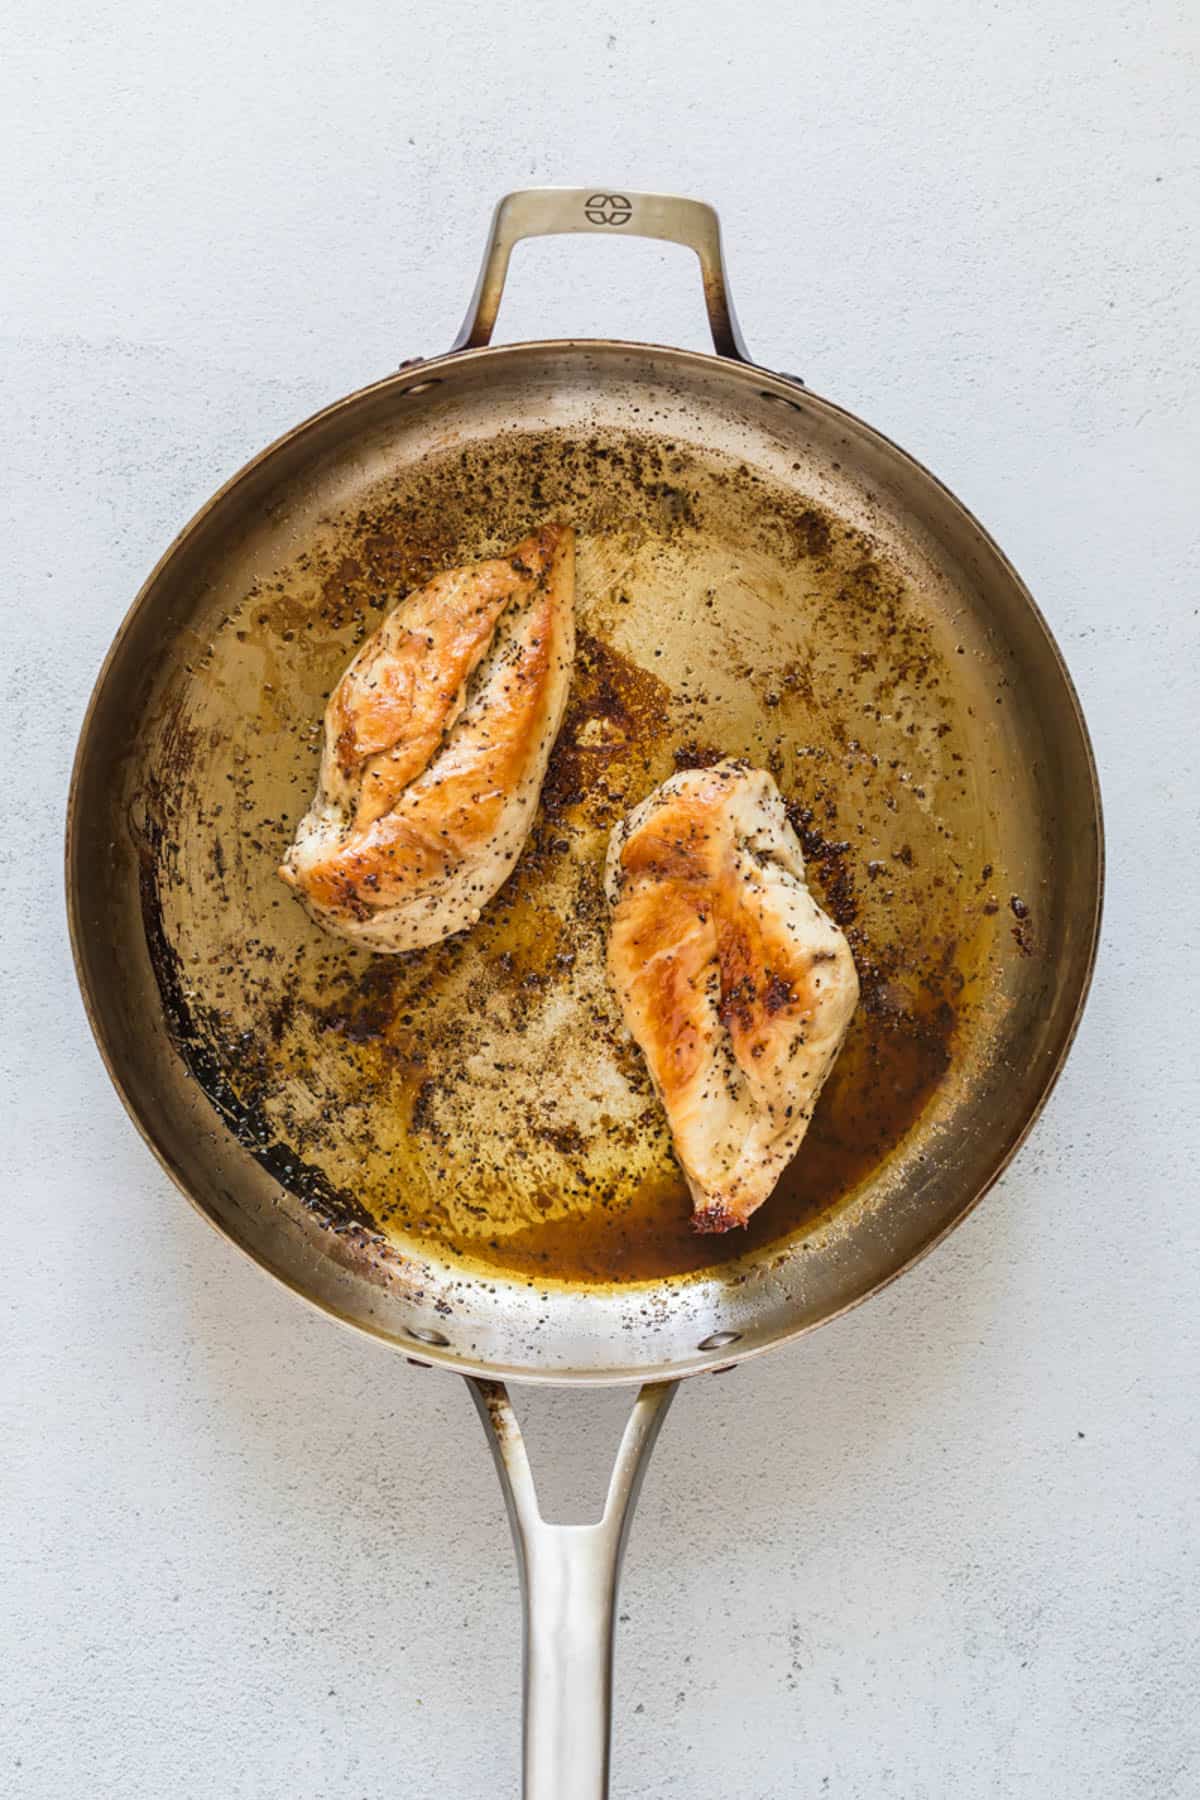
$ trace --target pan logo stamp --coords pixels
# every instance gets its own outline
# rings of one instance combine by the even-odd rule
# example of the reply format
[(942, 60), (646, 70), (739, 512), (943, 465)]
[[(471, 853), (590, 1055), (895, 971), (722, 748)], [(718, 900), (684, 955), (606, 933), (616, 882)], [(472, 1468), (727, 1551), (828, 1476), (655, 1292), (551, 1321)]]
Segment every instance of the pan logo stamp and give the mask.
[(632, 205), (625, 195), (597, 193), (590, 196), (585, 203), (585, 215), (589, 222), (596, 225), (619, 226), (628, 223), (632, 215)]

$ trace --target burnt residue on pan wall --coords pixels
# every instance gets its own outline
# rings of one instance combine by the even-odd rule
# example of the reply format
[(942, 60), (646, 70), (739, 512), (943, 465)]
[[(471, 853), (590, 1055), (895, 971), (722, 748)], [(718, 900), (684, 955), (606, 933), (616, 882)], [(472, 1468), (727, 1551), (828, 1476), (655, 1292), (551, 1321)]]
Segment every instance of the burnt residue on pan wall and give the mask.
[[(368, 501), (326, 523), (303, 555), (263, 575), (197, 651), (185, 684), (159, 698), (155, 789), (130, 796), (146, 858), (147, 938), (180, 1050), (222, 1114), (303, 1203), (341, 1228), (477, 1272), (490, 1266), (531, 1280), (638, 1281), (681, 1275), (800, 1234), (863, 1190), (953, 1071), (958, 1030), (968, 1011), (991, 1003), (999, 958), (1019, 954), (997, 916), (1004, 887), (979, 790), (976, 726), (945, 627), (868, 537), (746, 467), (668, 441), (544, 433), (444, 451), (373, 488)], [(323, 702), (349, 654), (403, 592), (445, 565), (494, 552), (549, 515), (572, 520), (579, 529), (579, 654), (571, 699), (527, 852), (475, 931), (409, 957), (370, 957), (320, 933), (278, 881), (274, 871), (314, 786)], [(733, 754), (770, 768), (786, 795), (817, 893), (851, 936), (864, 998), (800, 1155), (747, 1232), (716, 1239), (691, 1233), (686, 1192), (639, 1056), (623, 1032), (604, 974), (603, 855), (611, 825), (672, 769)]]

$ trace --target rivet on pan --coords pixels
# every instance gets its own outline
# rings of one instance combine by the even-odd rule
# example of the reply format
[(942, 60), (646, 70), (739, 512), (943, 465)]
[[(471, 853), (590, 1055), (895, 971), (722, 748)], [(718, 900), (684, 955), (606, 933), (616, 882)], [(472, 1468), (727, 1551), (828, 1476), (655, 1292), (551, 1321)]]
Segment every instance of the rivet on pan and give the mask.
[(444, 378), (433, 377), (409, 384), (397, 390), (399, 394), (407, 396), (419, 394), (437, 385), (441, 384)]
[(759, 390), (760, 397), (764, 399), (797, 411), (802, 411), (803, 407), (800, 403), (785, 396), (768, 390)]
[(408, 1328), (407, 1332), (408, 1336), (421, 1342), (440, 1347), (449, 1347), (449, 1339), (442, 1333), (436, 1329), (413, 1326)]
[(742, 1334), (736, 1331), (715, 1332), (699, 1343), (698, 1348), (702, 1350), (714, 1350), (726, 1347), (738, 1341)]

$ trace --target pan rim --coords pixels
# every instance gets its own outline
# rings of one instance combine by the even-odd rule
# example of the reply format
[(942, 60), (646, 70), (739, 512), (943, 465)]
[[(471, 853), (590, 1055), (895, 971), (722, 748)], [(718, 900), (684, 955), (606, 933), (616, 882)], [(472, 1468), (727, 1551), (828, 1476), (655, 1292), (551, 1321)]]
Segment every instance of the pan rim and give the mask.
[[(1098, 954), (1104, 899), (1106, 859), (1102, 797), (1094, 749), (1076, 687), (1053, 633), (1024, 580), (978, 518), (931, 470), (876, 427), (786, 375), (707, 352), (623, 339), (572, 338), (532, 340), (449, 352), (413, 362), (322, 407), (267, 444), (215, 490), (173, 538), (146, 577), (126, 611), (98, 671), (80, 726), (68, 788), (64, 850), (67, 923), (74, 968), (89, 1027), (103, 1066), (129, 1118), (165, 1173), (207, 1224), (265, 1275), (327, 1318), (420, 1365), (533, 1386), (625, 1387), (725, 1370), (820, 1329), (876, 1295), (924, 1259), (972, 1213), (1012, 1163), (1044, 1111), (1075, 1040), (1091, 988)], [(1032, 1105), (1004, 1138), (987, 1175), (949, 1219), (891, 1269), (824, 1314), (742, 1346), (733, 1345), (687, 1359), (635, 1368), (532, 1369), (482, 1361), (436, 1345), (413, 1342), (346, 1314), (317, 1297), (238, 1238), (202, 1204), (126, 1088), (87, 973), (82, 898), (75, 871), (78, 851), (78, 797), (97, 708), (123, 644), (173, 561), (227, 496), (288, 446), (371, 395), (412, 386), (440, 367), (506, 359), (527, 352), (651, 353), (677, 367), (719, 368), (723, 376), (752, 383), (788, 400), (799, 389), (806, 401), (868, 435), (923, 479), (979, 535), (1028, 610), (1056, 672), (1083, 751), (1095, 841), (1096, 871), (1075, 998)]]

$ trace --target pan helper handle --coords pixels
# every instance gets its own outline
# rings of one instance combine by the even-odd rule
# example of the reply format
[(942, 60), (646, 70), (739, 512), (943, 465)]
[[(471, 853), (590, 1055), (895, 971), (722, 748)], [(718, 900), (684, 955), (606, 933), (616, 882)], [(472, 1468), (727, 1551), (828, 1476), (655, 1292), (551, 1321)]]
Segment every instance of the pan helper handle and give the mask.
[(724, 263), (718, 214), (709, 204), (688, 198), (596, 188), (535, 188), (507, 194), (496, 207), (476, 289), (461, 331), (451, 347), (456, 350), (485, 346), (491, 341), (513, 247), (524, 238), (585, 232), (650, 238), (677, 243), (693, 250), (699, 259), (711, 332), (716, 354), (742, 362), (752, 362), (743, 340), (732, 303)]
[(673, 1382), (644, 1385), (637, 1396), (618, 1451), (602, 1517), (592, 1525), (555, 1525), (542, 1518), (525, 1443), (508, 1392), (502, 1383), (467, 1378), (489, 1439), (504, 1493), (521, 1574), (524, 1616), (523, 1800), (606, 1800), (609, 1790), (613, 1639), (617, 1585), (625, 1544), (641, 1482), (677, 1384)]

